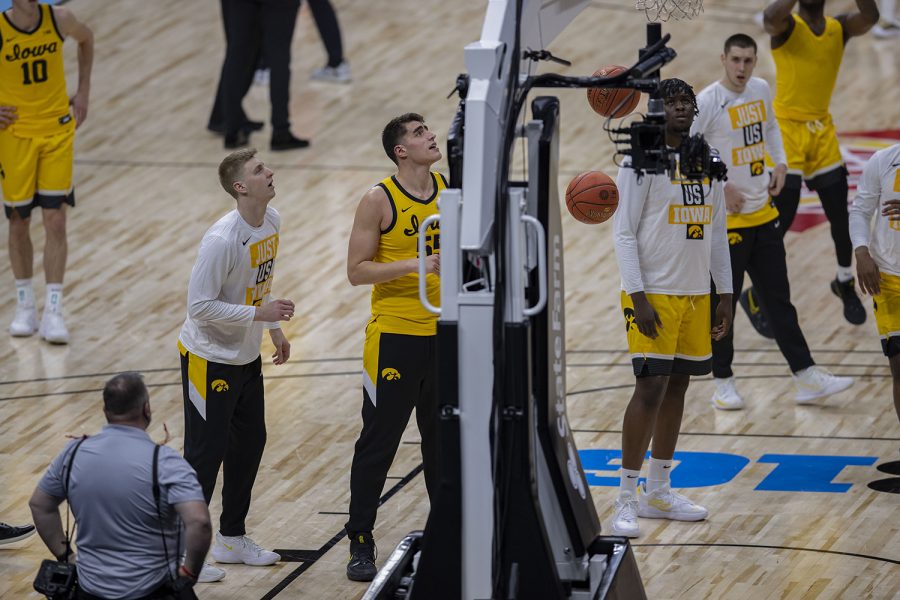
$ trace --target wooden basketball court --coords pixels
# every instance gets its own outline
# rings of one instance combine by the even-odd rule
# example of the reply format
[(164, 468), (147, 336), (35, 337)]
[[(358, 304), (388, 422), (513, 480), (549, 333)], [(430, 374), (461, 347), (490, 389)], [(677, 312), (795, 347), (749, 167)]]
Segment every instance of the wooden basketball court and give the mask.
[[(69, 212), (69, 256), (64, 305), (72, 339), (67, 347), (0, 334), (0, 521), (29, 523), (27, 500), (48, 463), (72, 435), (95, 432), (104, 424), (99, 391), (111, 373), (142, 370), (151, 388), (152, 437), (161, 440), (167, 422), (174, 448), (182, 448), (183, 420), (176, 337), (184, 317), (188, 278), (203, 231), (235, 203), (219, 188), (215, 169), (224, 154), (220, 140), (204, 129), (225, 49), (218, 1), (74, 0), (68, 6), (96, 32), (96, 53), (89, 118), (76, 139), (76, 209)], [(264, 546), (281, 550), (285, 561), (272, 567), (228, 566), (224, 581), (197, 586), (199, 597), (217, 600), (274, 598), (355, 599), (367, 588), (344, 577), (348, 543), (342, 532), (349, 500), (349, 467), (360, 424), (362, 331), (369, 311), (369, 288), (349, 286), (345, 273), (346, 244), (356, 204), (365, 190), (393, 170), (379, 145), (382, 125), (406, 110), (423, 113), (443, 147), (456, 100), (446, 98), (463, 66), (463, 45), (479, 39), (485, 1), (335, 0), (355, 81), (347, 86), (308, 82), (308, 74), (325, 60), (307, 8), (302, 9), (294, 42), (291, 108), (294, 134), (312, 139), (311, 149), (278, 154), (268, 152), (269, 127), (250, 138), (275, 172), (276, 206), (284, 219), (274, 292), (297, 302), (296, 317), (283, 328), (294, 346), (289, 364), (265, 367), (269, 435), (248, 524), (250, 535)], [(677, 470), (690, 464), (696, 487), (685, 492), (711, 510), (708, 520), (696, 523), (642, 520), (643, 536), (633, 542), (648, 598), (890, 599), (900, 597), (900, 495), (871, 490), (866, 484), (890, 477), (874, 467), (900, 458), (900, 428), (892, 407), (890, 374), (871, 317), (859, 328), (846, 323), (827, 283), (834, 277), (835, 259), (827, 223), (787, 237), (794, 302), (816, 361), (837, 374), (856, 376), (855, 387), (816, 406), (795, 406), (790, 373), (773, 343), (755, 334), (743, 314), (736, 315), (736, 376), (748, 409), (726, 414), (709, 406), (713, 385), (708, 377), (695, 380), (688, 391)], [(610, 515), (618, 473), (603, 452), (619, 450), (621, 422), (633, 383), (618, 303), (619, 283), (609, 224), (587, 227), (564, 214), (567, 289), (569, 413), (603, 524)], [(831, 108), (839, 133), (897, 129), (899, 121), (900, 41), (866, 37), (849, 42)], [(767, 37), (751, 20), (758, 3), (706, 0), (706, 12), (693, 22), (665, 24), (679, 57), (664, 73), (687, 80), (698, 90), (721, 75), (719, 56), (724, 38), (738, 30), (753, 35), (762, 46), (756, 75), (775, 80)], [(644, 42), (644, 19), (627, 0), (594, 1), (549, 49), (574, 63), (562, 73), (587, 75), (603, 64), (631, 64)], [(414, 421), (392, 466), (375, 534), (382, 561), (404, 534), (424, 526), (428, 508)], [(579, 172), (600, 168), (615, 176), (610, 143), (580, 90), (562, 90), (561, 189)], [(36, 535), (27, 542), (0, 548), (0, 598), (28, 598), (40, 559), (50, 557)], [(13, 278), (5, 252), (0, 267), (0, 327), (13, 317)], [(244, 104), (252, 118), (268, 118), (268, 91), (254, 86)], [(42, 307), (41, 227), (37, 216), (32, 227), (36, 250), (35, 288)], [(887, 142), (857, 135), (851, 143), (870, 148)], [(830, 15), (854, 2), (828, 2)], [(75, 67), (74, 46), (67, 49), (67, 66)]]

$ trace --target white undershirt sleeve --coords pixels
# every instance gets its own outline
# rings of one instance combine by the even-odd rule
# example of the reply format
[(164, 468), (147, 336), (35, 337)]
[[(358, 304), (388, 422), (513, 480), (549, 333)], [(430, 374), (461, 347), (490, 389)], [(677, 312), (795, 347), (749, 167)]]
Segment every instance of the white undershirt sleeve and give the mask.
[(872, 218), (878, 208), (878, 204), (881, 194), (880, 167), (876, 156), (867, 162), (860, 177), (857, 188), (857, 192), (849, 212), (849, 230), (852, 243), (854, 249), (864, 246), (869, 247), (870, 230)]
[(223, 284), (232, 266), (231, 247), (227, 240), (218, 236), (210, 236), (203, 239), (198, 253), (198, 257), (191, 274), (188, 292), (188, 313), (191, 319), (201, 321), (239, 324), (250, 326), (255, 315), (255, 307), (249, 305), (233, 304), (218, 299), (221, 293)]
[(726, 224), (726, 216), (723, 187), (722, 182), (712, 182), (710, 196), (713, 206), (712, 229), (710, 243), (710, 272), (718, 294), (731, 294), (733, 287), (730, 252), (728, 242)]
[(640, 267), (637, 239), (637, 233), (650, 184), (651, 176), (643, 176), (639, 183), (637, 172), (631, 168), (622, 166), (619, 170), (616, 182), (619, 192), (620, 203), (614, 218), (614, 246), (625, 293), (630, 294), (644, 290)]

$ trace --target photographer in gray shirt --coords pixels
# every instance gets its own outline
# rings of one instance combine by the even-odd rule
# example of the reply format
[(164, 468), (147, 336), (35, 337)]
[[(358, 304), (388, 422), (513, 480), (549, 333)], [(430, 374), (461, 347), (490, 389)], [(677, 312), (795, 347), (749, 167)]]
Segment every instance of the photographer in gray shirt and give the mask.
[[(211, 527), (208, 509), (194, 470), (175, 450), (163, 445), (154, 464), (155, 444), (146, 432), (151, 416), (148, 391), (139, 373), (122, 373), (109, 380), (103, 390), (104, 413), (108, 422), (99, 434), (70, 442), (54, 460), (40, 481), (29, 503), (38, 533), (57, 560), (64, 561), (68, 550), (58, 507), (67, 498), (77, 526), (77, 554), (76, 563), (80, 598), (94, 600), (170, 598), (172, 586), (189, 587), (195, 582), (210, 544)], [(183, 545), (179, 538), (178, 515), (184, 523)], [(154, 498), (154, 466), (158, 483), (159, 501)], [(180, 546), (185, 550), (184, 564), (178, 564)]]

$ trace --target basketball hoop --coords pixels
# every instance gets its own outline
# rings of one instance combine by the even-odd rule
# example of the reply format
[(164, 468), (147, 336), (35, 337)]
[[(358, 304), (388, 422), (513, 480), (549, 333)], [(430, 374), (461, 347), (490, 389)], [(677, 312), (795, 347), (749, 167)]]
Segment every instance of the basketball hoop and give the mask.
[(698, 15), (703, 9), (703, 0), (635, 0), (635, 9), (644, 11), (649, 22), (664, 22), (670, 19), (679, 20), (687, 20), (692, 19)]

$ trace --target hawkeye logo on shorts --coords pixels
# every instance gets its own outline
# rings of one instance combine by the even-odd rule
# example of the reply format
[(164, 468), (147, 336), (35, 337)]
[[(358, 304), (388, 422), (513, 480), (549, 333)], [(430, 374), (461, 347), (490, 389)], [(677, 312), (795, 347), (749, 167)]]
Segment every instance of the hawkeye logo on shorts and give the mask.
[(212, 381), (210, 385), (213, 390), (217, 392), (225, 392), (229, 390), (229, 385), (225, 380), (219, 379), (215, 379), (217, 380)]
[(743, 240), (742, 236), (738, 233), (734, 232), (728, 232), (728, 241), (729, 245), (735, 245), (740, 244)]
[(684, 206), (669, 205), (668, 223), (675, 225), (686, 225), (686, 239), (704, 239), (704, 225), (710, 224), (712, 220), (712, 206), (705, 204), (705, 196), (703, 184), (698, 181), (681, 182), (681, 186)]
[(384, 368), (381, 372), (381, 376), (383, 380), (390, 381), (395, 381), (401, 379), (401, 375), (396, 369), (392, 368)]
[(633, 308), (625, 308), (623, 312), (626, 324), (626, 333), (630, 331), (631, 329), (636, 328), (635, 321), (635, 316)]

